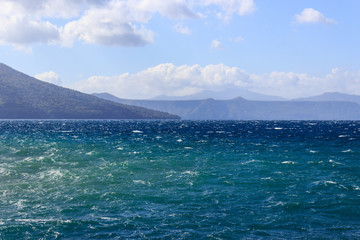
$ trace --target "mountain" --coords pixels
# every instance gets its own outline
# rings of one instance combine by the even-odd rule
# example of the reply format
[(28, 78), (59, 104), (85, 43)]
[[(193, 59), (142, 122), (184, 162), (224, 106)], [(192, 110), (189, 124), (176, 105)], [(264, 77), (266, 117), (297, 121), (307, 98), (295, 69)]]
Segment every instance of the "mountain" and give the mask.
[(284, 101), (288, 99), (282, 98), (282, 97), (266, 95), (249, 91), (241, 88), (230, 88), (220, 91), (213, 91), (205, 90), (195, 94), (184, 96), (169, 96), (163, 95), (156, 97), (150, 100), (199, 100), (211, 98), (218, 100), (230, 100), (237, 97), (242, 97), (248, 100), (274, 101)]
[(5, 65), (0, 63), (0, 119), (178, 119), (179, 117), (171, 114), (143, 108), (121, 104), (97, 98), (97, 97), (61, 87), (38, 80), (13, 69)]
[(107, 96), (107, 98), (120, 103), (129, 104), (167, 112), (178, 115), (183, 119), (196, 120), (360, 120), (360, 105), (348, 102), (332, 102), (288, 101), (251, 101), (240, 97), (230, 100), (216, 100), (212, 99), (196, 100), (130, 100), (118, 98), (109, 94), (95, 94), (99, 97)]
[(295, 101), (336, 101), (349, 102), (353, 102), (359, 104), (360, 104), (360, 96), (356, 95), (352, 95), (340, 93), (338, 92), (328, 92), (321, 95), (304, 98), (295, 99)]

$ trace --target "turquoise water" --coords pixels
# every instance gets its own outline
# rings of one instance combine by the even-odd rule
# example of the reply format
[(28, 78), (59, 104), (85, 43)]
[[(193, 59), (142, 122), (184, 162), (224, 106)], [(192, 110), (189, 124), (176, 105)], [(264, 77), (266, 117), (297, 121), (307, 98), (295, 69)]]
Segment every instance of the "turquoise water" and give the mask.
[(360, 122), (203, 121), (0, 121), (0, 239), (360, 239)]

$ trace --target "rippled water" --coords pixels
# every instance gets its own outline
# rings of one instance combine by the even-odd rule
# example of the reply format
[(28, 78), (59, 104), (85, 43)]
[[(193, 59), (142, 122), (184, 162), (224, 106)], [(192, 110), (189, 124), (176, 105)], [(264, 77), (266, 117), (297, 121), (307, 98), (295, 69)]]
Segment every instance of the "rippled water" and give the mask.
[(217, 239), (360, 239), (360, 122), (298, 122), (242, 121), (0, 121), (0, 239)]

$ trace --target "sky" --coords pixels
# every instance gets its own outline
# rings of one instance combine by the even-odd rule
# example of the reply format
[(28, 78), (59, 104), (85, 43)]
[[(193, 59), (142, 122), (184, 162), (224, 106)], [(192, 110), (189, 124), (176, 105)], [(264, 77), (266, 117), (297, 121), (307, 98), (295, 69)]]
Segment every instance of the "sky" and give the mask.
[(205, 90), (217, 91), (238, 88), (264, 94), (293, 98), (312, 96), (328, 92), (338, 92), (360, 95), (360, 23), (360, 0), (182, 0), (0, 0), (0, 62), (41, 80), (88, 93), (107, 92), (121, 98), (146, 99), (161, 95), (182, 96), (196, 93)]

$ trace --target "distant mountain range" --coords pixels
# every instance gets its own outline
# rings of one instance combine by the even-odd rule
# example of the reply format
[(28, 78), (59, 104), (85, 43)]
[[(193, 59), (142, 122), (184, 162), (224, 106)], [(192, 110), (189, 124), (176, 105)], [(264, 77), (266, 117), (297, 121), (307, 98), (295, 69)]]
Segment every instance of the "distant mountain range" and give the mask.
[(299, 98), (294, 100), (297, 101), (330, 101), (353, 102), (359, 104), (360, 104), (360, 96), (356, 95), (352, 95), (335, 92), (328, 92), (321, 95), (305, 98)]
[(178, 119), (178, 116), (159, 111), (146, 109), (142, 107), (131, 106), (113, 102), (98, 98), (97, 97), (61, 87), (38, 80), (13, 69), (5, 65), (0, 63), (0, 119)]
[(151, 100), (201, 100), (211, 98), (218, 100), (230, 100), (240, 96), (248, 100), (274, 101), (284, 101), (289, 100), (284, 98), (276, 96), (266, 95), (249, 91), (241, 88), (229, 88), (224, 90), (218, 91), (212, 91), (206, 90), (195, 94), (184, 96), (169, 96), (163, 95), (150, 99)]
[(229, 100), (217, 100), (213, 99), (193, 100), (135, 100), (121, 99), (107, 93), (99, 93), (94, 95), (101, 98), (121, 103), (144, 107), (156, 110), (163, 111), (178, 115), (183, 119), (196, 120), (360, 120), (360, 105), (354, 102), (333, 100), (319, 101), (310, 100), (276, 101), (259, 101), (247, 100), (240, 97)]
[[(207, 120), (360, 120), (360, 96), (337, 93), (327, 93), (317, 96), (291, 100), (287, 100), (282, 98), (254, 93), (241, 89), (230, 89), (218, 92), (206, 91), (175, 100), (169, 100), (170, 97), (162, 96), (163, 100), (137, 100), (121, 99), (107, 93), (94, 94), (95, 96), (64, 88), (38, 80), (0, 63), (0, 119), (178, 119)], [(243, 97), (230, 98), (239, 95)], [(219, 99), (208, 98), (210, 96)]]

